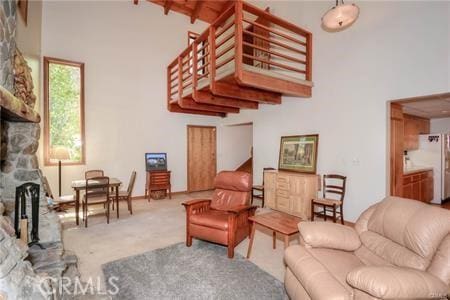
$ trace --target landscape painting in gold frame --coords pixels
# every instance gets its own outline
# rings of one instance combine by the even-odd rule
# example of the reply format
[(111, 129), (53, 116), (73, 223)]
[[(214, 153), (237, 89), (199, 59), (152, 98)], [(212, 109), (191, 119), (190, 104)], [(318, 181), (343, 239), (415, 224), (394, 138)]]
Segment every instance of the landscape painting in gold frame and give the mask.
[(309, 135), (285, 136), (281, 137), (279, 160), (279, 170), (316, 174), (317, 166), (318, 140), (319, 138), (318, 134), (312, 134)]

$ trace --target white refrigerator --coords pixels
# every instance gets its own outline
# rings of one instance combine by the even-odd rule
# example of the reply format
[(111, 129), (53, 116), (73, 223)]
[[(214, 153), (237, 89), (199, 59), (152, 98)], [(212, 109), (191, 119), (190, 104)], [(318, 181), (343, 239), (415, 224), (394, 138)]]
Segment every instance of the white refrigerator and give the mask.
[(423, 167), (433, 167), (434, 183), (434, 196), (431, 203), (440, 204), (444, 200), (450, 197), (450, 165), (449, 161), (450, 157), (449, 149), (450, 141), (450, 134), (428, 134), (424, 135), (419, 135), (419, 149), (407, 152), (409, 157), (414, 166)]

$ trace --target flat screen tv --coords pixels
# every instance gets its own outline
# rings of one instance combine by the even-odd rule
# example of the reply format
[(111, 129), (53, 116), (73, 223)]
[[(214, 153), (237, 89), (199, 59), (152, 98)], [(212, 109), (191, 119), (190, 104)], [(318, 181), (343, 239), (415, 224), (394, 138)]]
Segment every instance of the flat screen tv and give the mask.
[(145, 156), (146, 166), (146, 170), (149, 171), (158, 171), (167, 170), (167, 154), (165, 153), (146, 153)]

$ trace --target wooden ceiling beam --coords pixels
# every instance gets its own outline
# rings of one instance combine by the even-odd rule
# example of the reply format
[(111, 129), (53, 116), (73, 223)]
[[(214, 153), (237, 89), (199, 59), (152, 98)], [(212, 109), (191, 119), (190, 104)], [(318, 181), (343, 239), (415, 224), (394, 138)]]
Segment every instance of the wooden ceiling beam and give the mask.
[(164, 3), (164, 14), (167, 15), (170, 10), (171, 7), (173, 3), (173, 0), (166, 0)]
[(195, 24), (194, 23), (198, 17), (200, 11), (204, 3), (205, 2), (201, 0), (197, 0), (195, 4), (195, 6), (190, 17), (191, 23), (191, 24)]

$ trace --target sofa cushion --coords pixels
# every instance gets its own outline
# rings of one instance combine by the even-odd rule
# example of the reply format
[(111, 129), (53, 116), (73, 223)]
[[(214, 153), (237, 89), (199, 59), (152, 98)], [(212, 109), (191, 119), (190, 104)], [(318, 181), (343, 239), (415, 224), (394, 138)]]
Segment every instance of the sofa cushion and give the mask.
[(407, 248), (418, 255), (422, 257), (429, 263), (432, 257), (439, 246), (442, 240), (450, 231), (450, 211), (445, 210), (417, 201), (395, 197), (388, 197), (378, 204), (368, 223), (368, 230), (376, 233), (398, 244)]
[(226, 211), (213, 210), (209, 210), (200, 214), (195, 214), (190, 216), (190, 223), (203, 226), (219, 229), (225, 231), (229, 230), (228, 229), (228, 219), (229, 213), (225, 212)]
[(287, 248), (285, 254), (285, 262), (296, 278), (300, 281), (310, 297), (317, 300), (326, 299), (352, 299), (353, 289), (347, 284), (346, 279), (347, 274), (353, 269), (362, 265), (361, 261), (352, 253), (329, 249), (319, 248), (309, 248), (299, 245), (294, 245)]
[(429, 272), (440, 279), (445, 283), (450, 286), (450, 233), (444, 239), (435, 254), (433, 258), (432, 262), (427, 270)]
[(349, 273), (346, 279), (350, 285), (375, 297), (382, 299), (412, 299), (428, 299), (435, 298), (442, 299), (446, 297), (448, 287), (440, 280), (434, 276), (428, 273), (423, 271), (400, 267), (359, 267)]
[(409, 249), (398, 244), (390, 240), (375, 232), (367, 231), (368, 232), (363, 232), (360, 236), (363, 245), (369, 249), (373, 253), (387, 261), (387, 262), (398, 266), (402, 266), (409, 267), (421, 270), (425, 270), (429, 264), (427, 260)]

